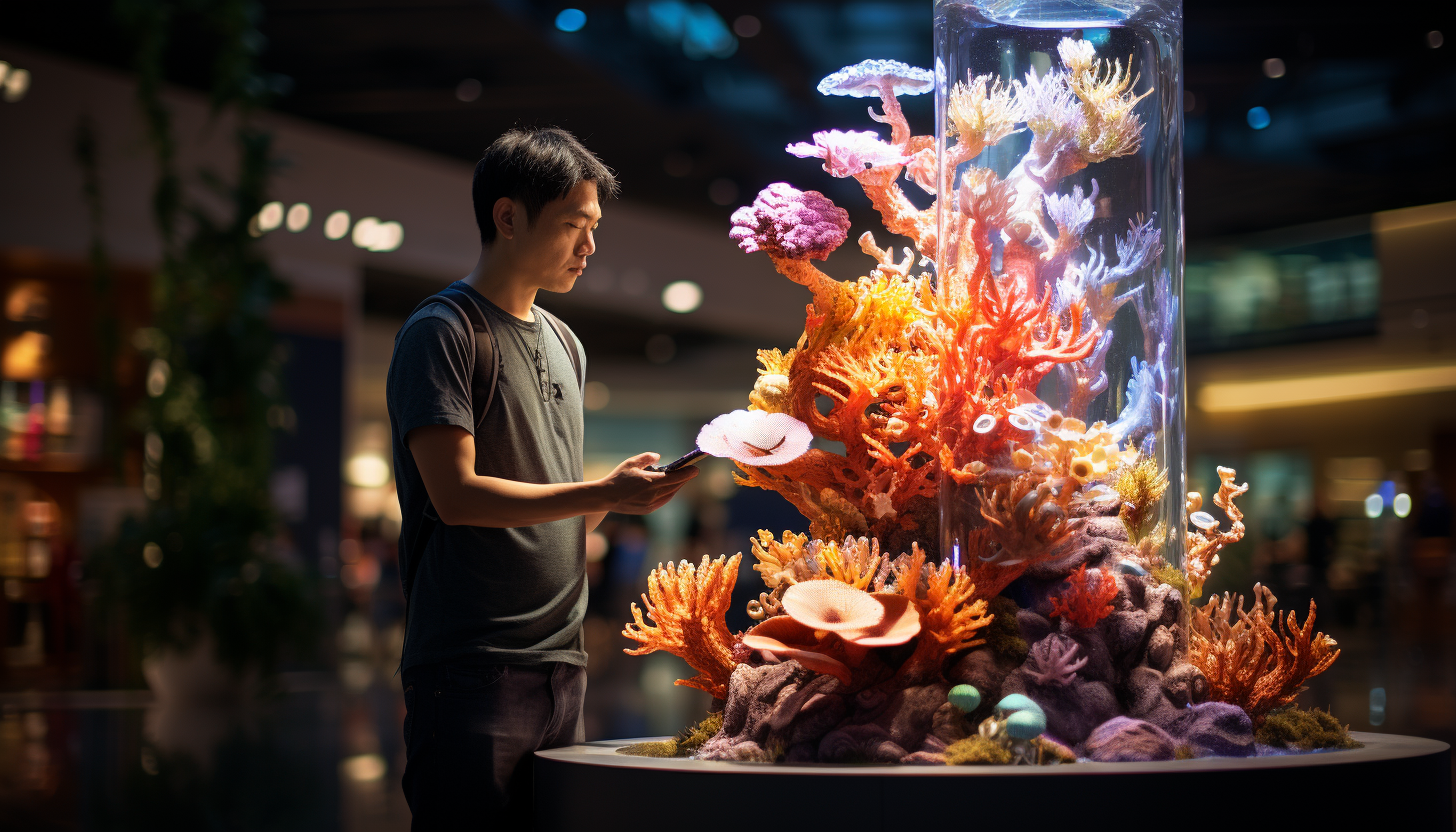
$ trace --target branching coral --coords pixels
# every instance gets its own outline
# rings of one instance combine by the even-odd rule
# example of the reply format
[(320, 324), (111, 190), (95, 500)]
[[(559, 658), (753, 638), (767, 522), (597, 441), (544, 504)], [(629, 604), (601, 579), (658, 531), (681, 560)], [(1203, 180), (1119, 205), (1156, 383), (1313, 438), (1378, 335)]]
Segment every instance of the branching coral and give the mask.
[(1079, 655), (1080, 647), (1072, 638), (1058, 634), (1052, 634), (1039, 641), (1031, 648), (1024, 668), (1028, 676), (1039, 685), (1064, 687), (1074, 682), (1077, 672), (1087, 665), (1089, 658)]
[(1212, 597), (1205, 606), (1193, 608), (1188, 659), (1207, 679), (1210, 699), (1234, 704), (1247, 711), (1257, 727), (1270, 710), (1292, 704), (1308, 679), (1330, 668), (1340, 652), (1334, 639), (1314, 631), (1316, 605), (1312, 600), (1302, 627), (1291, 610), (1282, 621), (1276, 608), (1277, 598), (1265, 587), (1256, 583), (1251, 610), (1243, 610), (1243, 596)]
[(1189, 492), (1186, 506), (1190, 514), (1190, 523), (1199, 530), (1190, 530), (1187, 536), (1184, 570), (1195, 599), (1201, 595), (1202, 586), (1219, 560), (1219, 552), (1225, 547), (1241, 540), (1245, 531), (1242, 514), (1233, 500), (1247, 492), (1249, 484), (1235, 485), (1236, 470), (1221, 466), (1217, 470), (1221, 485), (1214, 497), (1214, 503), (1225, 512), (1231, 522), (1227, 531), (1219, 531), (1217, 520), (1201, 510), (1202, 498), (1197, 492)]
[(733, 638), (727, 627), (725, 615), (736, 580), (741, 555), (710, 560), (706, 555), (696, 567), (686, 561), (659, 566), (648, 576), (648, 592), (641, 597), (646, 614), (656, 625), (648, 624), (635, 602), (631, 608), (634, 622), (626, 625), (622, 635), (640, 643), (641, 647), (624, 650), (630, 655), (642, 655), (660, 650), (674, 654), (686, 661), (699, 674), (688, 680), (678, 680), (676, 684), (698, 688), (718, 698), (726, 694), (728, 681), (735, 664), (732, 658)]
[(733, 228), (729, 235), (746, 252), (764, 251), (769, 254), (777, 269), (788, 278), (809, 288), (814, 294), (816, 303), (822, 308), (832, 305), (839, 283), (810, 264), (809, 259), (824, 259), (845, 241), (849, 225), (848, 213), (817, 191), (802, 192), (785, 183), (775, 183), (762, 190), (752, 205), (738, 209), (732, 216)]
[(1112, 602), (1119, 592), (1118, 584), (1112, 574), (1102, 569), (1089, 571), (1085, 563), (1067, 578), (1068, 588), (1058, 595), (1052, 597), (1050, 616), (1059, 617), (1079, 628), (1088, 629), (1113, 612)]
[(991, 623), (986, 602), (976, 597), (976, 588), (967, 571), (946, 563), (928, 569), (924, 576), (924, 595), (918, 592), (922, 570), (923, 554), (916, 551), (904, 563), (897, 577), (897, 592), (909, 596), (920, 611), (921, 631), (915, 650), (901, 667), (898, 676), (912, 680), (939, 674), (945, 659), (959, 652), (984, 643), (979, 632)]

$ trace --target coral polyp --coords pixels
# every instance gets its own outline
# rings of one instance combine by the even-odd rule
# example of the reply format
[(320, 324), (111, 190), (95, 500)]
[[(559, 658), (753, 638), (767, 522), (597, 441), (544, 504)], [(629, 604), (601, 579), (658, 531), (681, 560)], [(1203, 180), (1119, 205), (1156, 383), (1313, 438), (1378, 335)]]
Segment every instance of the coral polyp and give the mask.
[[(739, 484), (776, 491), (806, 517), (809, 533), (761, 531), (749, 544), (764, 588), (747, 608), (756, 625), (733, 635), (723, 618), (740, 557), (658, 567), (649, 578), (645, 615), (635, 607), (625, 634), (641, 644), (631, 652), (672, 651), (699, 673), (683, 683), (713, 694), (722, 725), (693, 751), (699, 758), (754, 761), (1039, 764), (1255, 753), (1254, 729), (1336, 659), (1334, 642), (1290, 614), (1282, 618), (1261, 586), (1252, 613), (1227, 596), (1192, 608), (1222, 551), (1244, 535), (1233, 469), (1222, 468), (1214, 504), (1230, 521), (1226, 529), (1194, 493), (1183, 497), (1168, 434), (1180, 430), (1179, 312), (1164, 245), (1178, 237), (1154, 214), (1109, 218), (1110, 162), (1143, 151), (1150, 93), (1131, 57), (1102, 58), (1093, 42), (1066, 37), (1053, 50), (1058, 61), (1009, 79), (991, 73), (950, 79), (894, 61), (865, 61), (824, 78), (822, 94), (879, 98), (869, 117), (890, 130), (824, 130), (786, 150), (860, 186), (888, 232), (911, 243), (898, 254), (866, 231), (857, 238), (867, 273), (838, 281), (817, 266), (850, 239), (850, 215), (822, 193), (774, 182), (732, 215), (731, 237), (746, 253), (766, 255), (783, 276), (807, 289), (804, 328), (792, 349), (763, 349), (747, 408), (705, 427), (699, 446), (737, 461)], [(915, 134), (896, 97), (928, 91), (942, 84), (945, 135)], [(927, 208), (909, 197), (903, 181), (936, 197)]]

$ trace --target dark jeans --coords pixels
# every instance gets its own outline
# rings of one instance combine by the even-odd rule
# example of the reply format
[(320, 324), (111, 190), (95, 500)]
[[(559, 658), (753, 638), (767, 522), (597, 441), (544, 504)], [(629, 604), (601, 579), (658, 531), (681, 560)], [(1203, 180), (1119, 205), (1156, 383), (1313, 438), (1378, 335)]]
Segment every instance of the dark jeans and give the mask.
[(413, 816), (412, 830), (458, 830), (475, 829), (530, 830), (532, 823), (532, 752), (584, 741), (582, 710), (586, 685), (585, 668), (569, 664), (508, 665), (470, 661), (413, 666), (402, 673), (406, 711), (404, 730), (407, 759), (402, 785)]

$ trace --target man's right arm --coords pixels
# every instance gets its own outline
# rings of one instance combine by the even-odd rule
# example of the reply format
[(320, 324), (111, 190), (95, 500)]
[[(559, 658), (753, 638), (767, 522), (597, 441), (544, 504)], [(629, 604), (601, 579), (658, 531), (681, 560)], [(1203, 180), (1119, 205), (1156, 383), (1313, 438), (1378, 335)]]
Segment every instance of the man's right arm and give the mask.
[(457, 425), (426, 425), (410, 430), (405, 440), (421, 474), (427, 492), (439, 518), (448, 525), (468, 525), (497, 528), (519, 527), (610, 511), (628, 514), (647, 514), (665, 504), (687, 480), (698, 474), (691, 466), (669, 474), (646, 469), (659, 459), (656, 453), (639, 454), (618, 465), (611, 474), (598, 480), (572, 483), (534, 484), (474, 474), (475, 450), (473, 435)]

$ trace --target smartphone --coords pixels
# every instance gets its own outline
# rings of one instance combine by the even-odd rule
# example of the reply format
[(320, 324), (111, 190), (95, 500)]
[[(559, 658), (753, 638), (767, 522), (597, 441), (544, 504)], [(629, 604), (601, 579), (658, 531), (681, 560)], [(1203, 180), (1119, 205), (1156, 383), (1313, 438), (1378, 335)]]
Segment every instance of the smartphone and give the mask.
[(657, 466), (652, 466), (647, 470), (670, 473), (686, 466), (694, 464), (701, 459), (709, 455), (705, 452), (697, 448), (673, 461), (665, 465)]

